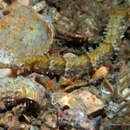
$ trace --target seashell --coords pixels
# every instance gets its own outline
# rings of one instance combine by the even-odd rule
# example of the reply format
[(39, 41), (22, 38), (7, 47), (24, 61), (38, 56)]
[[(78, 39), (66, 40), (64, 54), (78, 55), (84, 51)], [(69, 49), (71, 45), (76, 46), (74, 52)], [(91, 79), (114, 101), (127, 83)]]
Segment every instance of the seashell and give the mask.
[(38, 3), (33, 6), (33, 9), (38, 12), (44, 9), (46, 5), (45, 1), (42, 1)]
[(11, 75), (12, 74), (12, 70), (10, 68), (6, 68), (4, 69), (0, 69), (0, 78), (3, 77), (7, 77)]
[(92, 76), (92, 78), (100, 78), (101, 76), (106, 77), (108, 74), (108, 68), (104, 66), (101, 66)]
[(20, 57), (34, 55), (32, 54), (38, 55), (42, 55), (44, 52), (44, 54), (48, 52), (53, 42), (54, 30), (53, 32), (52, 24), (50, 27), (49, 25), (44, 19), (37, 15), (37, 14), (31, 7), (21, 6), (20, 7), (16, 7), (16, 8), (11, 10), (8, 15), (4, 16), (0, 21), (0, 54), (2, 59), (0, 60), (2, 63), (6, 63), (3, 61), (8, 61), (9, 64), (17, 64), (18, 66), (18, 60)]
[(76, 55), (72, 53), (66, 53), (66, 55), (65, 53), (63, 57), (65, 58), (69, 58), (76, 57)]
[(76, 90), (70, 93), (69, 94), (65, 93), (60, 94), (56, 93), (52, 96), (53, 102), (53, 103), (57, 103), (60, 104), (61, 107), (67, 106), (72, 109), (77, 108), (78, 108), (84, 111), (86, 115), (89, 115), (95, 112), (104, 108), (105, 106), (104, 102), (94, 94), (93, 94), (90, 92), (86, 90)]
[(45, 93), (45, 89), (40, 85), (34, 81), (30, 79), (22, 77), (19, 77), (15, 78), (0, 78), (0, 101), (2, 101), (7, 107), (16, 105), (18, 103), (23, 99), (28, 99), (37, 103), (38, 104), (42, 104), (43, 98), (44, 100)]

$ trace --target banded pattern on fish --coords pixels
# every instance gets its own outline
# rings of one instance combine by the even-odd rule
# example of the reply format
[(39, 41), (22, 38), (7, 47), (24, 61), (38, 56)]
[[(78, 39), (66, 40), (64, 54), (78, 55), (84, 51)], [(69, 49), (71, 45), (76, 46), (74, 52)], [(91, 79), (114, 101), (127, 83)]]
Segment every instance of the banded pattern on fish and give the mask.
[(120, 7), (120, 9), (114, 11), (111, 15), (107, 25), (105, 39), (104, 37), (103, 43), (100, 44), (100, 46), (90, 53), (85, 55), (83, 55), (76, 57), (67, 58), (59, 57), (55, 57), (44, 55), (40, 56), (36, 55), (33, 55), (29, 57), (24, 57), (19, 60), (24, 64), (25, 69), (27, 69), (35, 71), (39, 71), (42, 73), (48, 73), (50, 72), (58, 75), (64, 73), (68, 75), (73, 76), (82, 74), (87, 73), (90, 69), (92, 64), (92, 66), (93, 66), (97, 65), (100, 61), (104, 60), (110, 56), (114, 49), (115, 49), (119, 46), (124, 33), (128, 27), (130, 20), (130, 13), (129, 15), (130, 10), (130, 6)]
[[(83, 55), (75, 57), (67, 58), (59, 56), (60, 57), (49, 56), (46, 54), (42, 54), (36, 53), (27, 52), (25, 48), (24, 52), (25, 52), (24, 56), (22, 56), (18, 55), (20, 50), (14, 51), (17, 52), (18, 52), (17, 57), (16, 57), (12, 59), (10, 64), (6, 63), (4, 65), (4, 63), (0, 65), (0, 68), (12, 68), (15, 66), (19, 69), (23, 68), (22, 69), (33, 72), (39, 72), (45, 74), (51, 73), (52, 74), (56, 74), (58, 75), (63, 74), (70, 77), (74, 76), (78, 76), (78, 77), (89, 72), (93, 66), (94, 66), (105, 60), (112, 54), (113, 50), (117, 48), (120, 43), (124, 33), (128, 27), (130, 20), (130, 13), (129, 15), (130, 10), (130, 6), (123, 6), (125, 7), (121, 7), (113, 12), (110, 16), (106, 29), (106, 34), (102, 44), (100, 44), (100, 46), (88, 54)], [(7, 48), (9, 49), (9, 52), (14, 49)], [(10, 55), (9, 54), (8, 59), (10, 59)], [(21, 44), (17, 46), (22, 46)], [(14, 48), (13, 45), (12, 48)]]

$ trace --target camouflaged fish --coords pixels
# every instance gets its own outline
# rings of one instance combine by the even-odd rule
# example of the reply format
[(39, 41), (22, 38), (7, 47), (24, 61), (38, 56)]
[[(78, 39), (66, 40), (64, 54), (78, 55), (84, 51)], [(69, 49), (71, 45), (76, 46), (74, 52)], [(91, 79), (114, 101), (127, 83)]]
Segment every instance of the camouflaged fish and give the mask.
[[(80, 76), (90, 71), (92, 66), (96, 65), (102, 61), (106, 60), (112, 54), (113, 50), (117, 48), (120, 44), (124, 33), (128, 27), (130, 20), (130, 6), (121, 7), (118, 9), (112, 12), (108, 21), (108, 23), (106, 29), (106, 34), (104, 39), (100, 46), (93, 51), (88, 54), (79, 56), (77, 57), (68, 58), (48, 56), (46, 52), (46, 55), (44, 51), (44, 45), (49, 44), (47, 43), (52, 43), (53, 39), (53, 34), (44, 20), (40, 19), (37, 15), (33, 15), (34, 11), (30, 8), (22, 6), (13, 11), (8, 15), (4, 17), (0, 20), (0, 67), (3, 68), (11, 68), (16, 67), (18, 71), (19, 70), (21, 69), (33, 72), (39, 72), (44, 74), (48, 74), (48, 73), (60, 75), (63, 74), (70, 77), (75, 76)], [(22, 25), (27, 25), (27, 28), (23, 30), (25, 31), (21, 31), (24, 26)], [(15, 23), (17, 24), (17, 22), (20, 22), (16, 28)], [(14, 17), (12, 21), (10, 21), (10, 17)], [(39, 42), (39, 37), (43, 42)], [(31, 19), (32, 20), (34, 21), (30, 23)], [(26, 15), (31, 15), (27, 17), (26, 16)], [(21, 13), (25, 13), (26, 14), (21, 14)], [(28, 17), (30, 18), (28, 21)], [(34, 37), (36, 38), (34, 41)]]

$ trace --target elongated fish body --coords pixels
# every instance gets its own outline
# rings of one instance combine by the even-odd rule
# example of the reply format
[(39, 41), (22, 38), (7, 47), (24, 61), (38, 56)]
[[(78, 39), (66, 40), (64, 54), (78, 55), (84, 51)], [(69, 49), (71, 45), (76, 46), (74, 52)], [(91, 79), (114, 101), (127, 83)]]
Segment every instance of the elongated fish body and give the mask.
[(113, 12), (113, 13), (110, 17), (106, 30), (107, 31), (105, 37), (103, 41), (98, 48), (97, 48), (92, 52), (88, 54), (76, 57), (69, 58), (57, 57), (45, 56), (47, 55), (37, 56), (35, 55), (31, 57), (25, 57), (21, 59), (23, 62), (25, 66), (25, 68), (30, 68), (30, 66), (32, 70), (37, 71), (39, 70), (44, 73), (52, 72), (50, 73), (60, 74), (65, 73), (68, 75), (72, 76), (79, 75), (85, 73), (90, 70), (91, 65), (93, 66), (97, 65), (100, 61), (104, 60), (110, 56), (113, 50), (119, 46), (124, 33), (126, 30), (127, 29), (130, 17), (129, 13), (130, 11), (130, 6), (126, 6), (128, 7), (122, 7), (119, 9)]
[[(107, 59), (112, 54), (113, 50), (117, 48), (119, 46), (124, 33), (126, 30), (128, 26), (128, 24), (130, 20), (130, 13), (129, 15), (130, 10), (130, 6), (124, 6), (126, 7), (121, 7), (113, 12), (110, 16), (106, 29), (106, 34), (104, 39), (100, 46), (93, 51), (88, 54), (80, 56), (68, 58), (58, 57), (49, 56), (44, 54), (34, 53), (26, 52), (26, 50), (25, 49), (25, 53), (29, 53), (29, 55), (24, 54), (24, 56), (20, 57), (19, 55), (15, 58), (14, 63), (12, 60), (11, 64), (2, 65), (6, 67), (11, 66), (18, 66), (20, 69), (21, 65), (25, 70), (39, 72), (45, 74), (49, 73), (54, 74), (59, 74), (57, 75), (64, 74), (70, 77), (75, 76), (79, 76), (83, 74), (88, 73), (91, 69), (91, 67), (96, 65), (100, 63), (100, 61), (103, 61)], [(9, 48), (9, 50), (13, 50), (11, 49)], [(19, 63), (21, 64), (16, 64)]]

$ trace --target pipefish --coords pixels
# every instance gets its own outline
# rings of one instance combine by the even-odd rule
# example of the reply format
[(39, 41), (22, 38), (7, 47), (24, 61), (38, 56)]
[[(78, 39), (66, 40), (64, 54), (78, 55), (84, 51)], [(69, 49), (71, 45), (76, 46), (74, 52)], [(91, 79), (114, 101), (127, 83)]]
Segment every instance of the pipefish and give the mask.
[[(111, 56), (114, 49), (115, 50), (120, 45), (121, 41), (121, 39), (125, 36), (123, 35), (127, 28), (128, 28), (130, 19), (130, 6), (123, 6), (125, 7), (121, 7), (113, 12), (110, 16), (106, 29), (106, 34), (103, 41), (100, 45), (99, 47), (98, 47), (93, 51), (88, 54), (83, 55), (75, 57), (67, 58), (66, 58), (59, 56), (60, 57), (49, 56), (46, 54), (38, 55), (33, 54), (31, 55), (18, 58), (16, 60), (22, 64), (22, 69), (27, 70), (33, 72), (39, 72), (45, 74), (51, 73), (52, 74), (60, 75), (62, 74), (69, 77), (76, 76), (80, 76), (87, 73), (91, 70), (91, 67), (98, 65), (100, 62), (105, 60)], [(13, 66), (18, 66), (19, 70), (20, 68), (17, 64), (13, 63), (10, 65), (5, 65), (6, 67), (8, 66), (13, 68)]]

